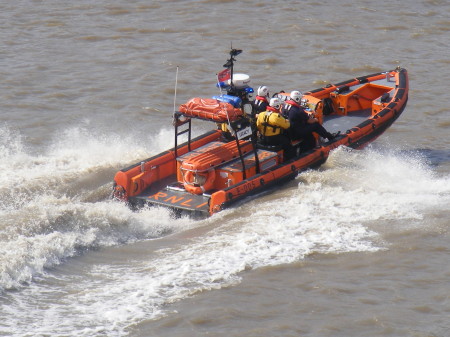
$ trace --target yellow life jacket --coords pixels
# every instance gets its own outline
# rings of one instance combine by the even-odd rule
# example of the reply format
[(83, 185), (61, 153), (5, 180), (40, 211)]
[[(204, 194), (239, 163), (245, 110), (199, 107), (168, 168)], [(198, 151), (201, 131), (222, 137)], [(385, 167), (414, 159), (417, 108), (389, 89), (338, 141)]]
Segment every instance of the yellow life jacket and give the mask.
[(219, 125), (218, 123), (219, 130), (220, 128), (222, 132), (229, 132), (228, 123), (221, 123)]
[(281, 134), (283, 130), (289, 129), (290, 125), (289, 120), (283, 117), (280, 113), (273, 111), (268, 110), (259, 114), (257, 120), (257, 128), (261, 135), (269, 137)]

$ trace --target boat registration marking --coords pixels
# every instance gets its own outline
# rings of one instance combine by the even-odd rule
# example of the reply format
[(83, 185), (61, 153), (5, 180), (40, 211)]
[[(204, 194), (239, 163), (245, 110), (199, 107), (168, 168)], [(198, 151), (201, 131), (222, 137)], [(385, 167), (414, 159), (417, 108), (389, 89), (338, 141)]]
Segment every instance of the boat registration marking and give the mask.
[(247, 193), (256, 188), (257, 187), (255, 181), (251, 181), (241, 185), (237, 186), (236, 189), (237, 193), (240, 194)]

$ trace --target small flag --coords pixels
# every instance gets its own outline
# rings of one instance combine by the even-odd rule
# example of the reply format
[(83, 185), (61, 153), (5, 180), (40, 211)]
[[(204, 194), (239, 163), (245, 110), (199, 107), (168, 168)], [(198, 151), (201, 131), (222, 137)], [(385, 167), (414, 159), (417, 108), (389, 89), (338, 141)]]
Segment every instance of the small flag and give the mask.
[(223, 70), (217, 74), (219, 84), (220, 82), (224, 82), (230, 79), (231, 77), (231, 70), (228, 68)]

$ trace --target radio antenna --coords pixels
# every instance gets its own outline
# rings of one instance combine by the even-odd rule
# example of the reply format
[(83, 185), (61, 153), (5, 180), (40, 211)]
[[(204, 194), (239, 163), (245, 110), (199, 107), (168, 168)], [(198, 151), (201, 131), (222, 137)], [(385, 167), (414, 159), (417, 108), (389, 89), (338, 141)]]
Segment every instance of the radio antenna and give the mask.
[(176, 70), (175, 86), (174, 91), (174, 104), (173, 102), (174, 107), (173, 111), (175, 115), (176, 109), (176, 102), (177, 90), (178, 74), (179, 68), (177, 65)]

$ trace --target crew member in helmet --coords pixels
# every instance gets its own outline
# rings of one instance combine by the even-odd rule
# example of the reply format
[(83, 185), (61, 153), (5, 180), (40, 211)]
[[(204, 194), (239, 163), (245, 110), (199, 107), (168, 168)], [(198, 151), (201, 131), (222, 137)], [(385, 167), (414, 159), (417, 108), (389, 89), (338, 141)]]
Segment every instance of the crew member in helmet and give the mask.
[(292, 91), (290, 94), (290, 99), (287, 100), (283, 109), (283, 115), (289, 119), (290, 125), (290, 135), (292, 140), (302, 139), (304, 140), (306, 148), (313, 148), (315, 145), (315, 139), (313, 135), (313, 131), (323, 138), (327, 138), (329, 142), (336, 137), (339, 133), (335, 134), (332, 134), (325, 129), (319, 122), (317, 118), (310, 114), (309, 115), (300, 104), (302, 96), (301, 92), (297, 91)]
[(262, 143), (266, 145), (280, 145), (285, 150), (285, 154), (288, 155), (291, 148), (291, 143), (287, 132), (290, 126), (289, 120), (283, 117), (280, 112), (282, 104), (281, 100), (278, 98), (272, 98), (270, 101), (266, 111), (259, 113), (256, 124)]
[(257, 90), (257, 97), (256, 95), (253, 105), (254, 109), (254, 114), (257, 115), (261, 112), (266, 111), (266, 109), (269, 105), (268, 99), (269, 97), (269, 90), (267, 86), (260, 86)]

